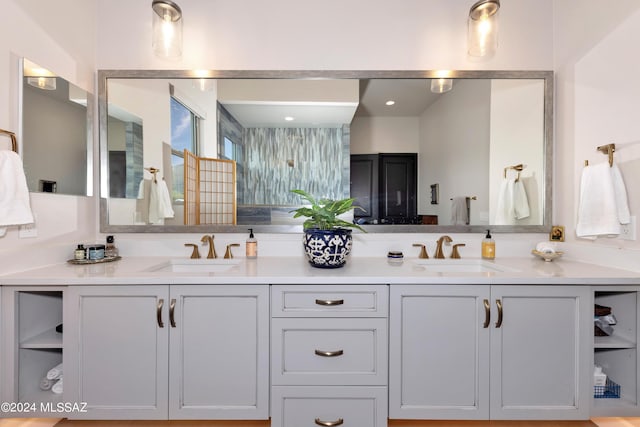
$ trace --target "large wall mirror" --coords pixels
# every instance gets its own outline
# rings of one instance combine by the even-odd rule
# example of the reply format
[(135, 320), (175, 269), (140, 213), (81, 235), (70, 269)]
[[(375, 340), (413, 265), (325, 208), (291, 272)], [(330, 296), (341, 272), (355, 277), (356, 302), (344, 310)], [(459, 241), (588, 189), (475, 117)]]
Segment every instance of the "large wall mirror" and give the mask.
[(25, 58), (22, 62), (21, 94), (22, 154), (28, 189), (32, 192), (43, 192), (83, 196), (90, 194), (89, 166), (92, 162), (91, 140), (92, 98), (89, 93), (43, 67)]
[(303, 189), (315, 195), (332, 198), (355, 197), (365, 211), (356, 211), (354, 219), (370, 232), (477, 232), (489, 227), (498, 232), (548, 232), (551, 216), (553, 109), (553, 73), (549, 71), (213, 71), (99, 70), (99, 110), (101, 165), (101, 231), (106, 232), (244, 232), (249, 226), (261, 232), (300, 232), (301, 225), (288, 212), (302, 202), (290, 189)]

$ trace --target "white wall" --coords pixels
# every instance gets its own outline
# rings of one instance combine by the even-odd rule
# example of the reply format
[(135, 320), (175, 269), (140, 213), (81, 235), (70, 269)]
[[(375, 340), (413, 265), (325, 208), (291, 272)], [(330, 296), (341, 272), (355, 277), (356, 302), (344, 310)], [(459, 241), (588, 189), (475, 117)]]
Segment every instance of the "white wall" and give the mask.
[[(423, 113), (420, 124), (419, 180), (418, 185), (419, 214), (427, 214), (438, 215), (438, 224), (451, 225), (451, 197), (476, 197), (470, 203), (470, 224), (488, 223), (489, 201), (489, 152), (491, 80), (465, 80), (454, 83), (454, 89), (444, 94)], [(430, 185), (439, 184), (439, 204), (430, 205)]]
[[(95, 68), (94, 33), (96, 16), (94, 1), (80, 2), (64, 0), (55, 3), (36, 0), (4, 0), (3, 5), (3, 23), (0, 27), (0, 128), (16, 132), (22, 144), (18, 113), (18, 89), (21, 79), (18, 73), (19, 58), (26, 57), (84, 89), (93, 89), (93, 72)], [(35, 193), (31, 193), (32, 208), (36, 218), (37, 238), (19, 239), (17, 227), (10, 227), (6, 236), (0, 239), (0, 272), (16, 271), (27, 268), (36, 261), (43, 263), (63, 261), (71, 257), (74, 242), (93, 241), (98, 217), (94, 198)]]
[(419, 150), (419, 121), (418, 117), (355, 117), (351, 124), (351, 131), (350, 148), (351, 154), (403, 153), (417, 153)]
[(149, 2), (140, 0), (96, 0), (98, 5), (98, 49), (97, 64), (99, 68), (232, 69), (544, 69), (553, 68), (553, 34), (550, 16), (553, 0), (521, 0), (508, 2), (501, 8), (500, 49), (492, 61), (469, 61), (466, 52), (466, 23), (469, 8), (473, 2), (466, 0), (404, 0), (400, 3), (386, 0), (329, 0), (311, 3), (294, 0), (275, 0), (266, 2), (258, 0), (183, 0), (179, 2), (184, 16), (184, 53), (181, 61), (167, 61), (154, 57), (151, 48), (151, 10)]
[[(556, 69), (558, 86), (556, 160), (555, 221), (569, 227), (568, 236), (575, 221), (575, 203), (582, 155), (574, 150), (592, 151), (595, 140), (578, 141), (577, 129), (597, 130), (597, 126), (607, 126), (610, 136), (639, 139), (628, 121), (605, 124), (591, 113), (576, 107), (576, 94), (583, 91), (575, 79), (587, 82), (597, 72), (586, 70), (591, 62), (607, 61), (617, 75), (638, 65), (635, 52), (640, 30), (637, 0), (617, 0), (602, 8), (599, 0), (581, 0), (578, 8), (573, 0), (521, 0), (502, 3), (500, 29), (500, 45), (496, 56), (490, 60), (472, 61), (466, 55), (466, 16), (471, 2), (467, 0), (403, 0), (402, 4), (381, 0), (330, 0), (312, 5), (295, 0), (276, 0), (268, 2), (257, 0), (181, 0), (185, 24), (184, 36), (185, 52), (181, 62), (164, 61), (153, 56), (151, 48), (151, 12), (149, 2), (141, 0), (62, 0), (54, 4), (35, 0), (7, 0), (3, 3), (5, 16), (10, 16), (0, 28), (0, 127), (17, 129), (16, 83), (12, 54), (24, 55), (86, 89), (93, 69), (121, 68), (178, 69), (192, 68), (249, 69)], [(35, 260), (63, 260), (68, 254), (47, 250), (50, 246), (69, 245), (87, 236), (87, 230), (96, 230), (96, 213), (90, 199), (32, 195), (39, 220), (39, 237), (28, 241), (18, 239), (15, 229), (0, 241), (0, 271), (19, 269)], [(625, 91), (620, 78), (597, 82), (603, 90), (595, 99), (604, 99), (607, 93)], [(167, 240), (172, 248), (184, 236), (134, 235), (121, 238), (135, 240)], [(633, 87), (621, 106), (633, 112), (631, 100), (638, 98)], [(74, 215), (59, 215), (58, 204), (67, 212)], [(623, 246), (637, 249), (638, 241)]]
[[(539, 80), (493, 80), (491, 86), (491, 113), (489, 179), (490, 177), (490, 224), (495, 224), (500, 186), (504, 178), (504, 168), (513, 165), (524, 164), (525, 168), (519, 175), (525, 188), (530, 213), (528, 217), (512, 221), (517, 225), (542, 225), (544, 204), (544, 153), (540, 148), (544, 143), (544, 82)], [(506, 177), (517, 177), (517, 172), (509, 170)]]
[[(382, 0), (329, 0), (311, 5), (297, 0), (251, 1), (219, 0), (180, 0), (184, 16), (184, 53), (181, 61), (167, 61), (154, 57), (150, 47), (150, 8), (146, 1), (114, 0), (98, 0), (98, 68), (203, 69), (320, 69), (324, 70), (447, 69), (526, 69), (549, 70), (553, 68), (553, 31), (549, 12), (552, 8), (552, 0), (521, 0), (504, 4), (501, 11), (500, 48), (495, 57), (489, 60), (470, 60), (466, 53), (466, 19), (471, 2), (467, 0), (403, 0), (401, 4)], [(138, 243), (142, 239), (172, 239), (172, 236), (146, 235), (133, 236)], [(225, 238), (243, 241), (245, 236), (224, 235)], [(361, 238), (367, 242), (375, 239), (374, 234)], [(261, 236), (261, 248), (265, 247), (267, 236)], [(469, 236), (467, 242), (478, 239), (482, 236)], [(268, 236), (272, 241), (279, 241), (279, 236)], [(175, 235), (176, 245), (184, 243)]]
[(579, 197), (580, 178), (585, 159), (592, 164), (606, 161), (607, 157), (595, 150), (597, 146), (610, 143), (620, 144), (614, 156), (625, 179), (632, 216), (640, 214), (640, 145), (622, 146), (626, 142), (640, 140), (640, 129), (638, 125), (638, 100), (640, 96), (640, 58), (635, 53), (640, 35), (640, 3), (633, 0), (615, 1), (602, 10), (597, 0), (583, 0), (579, 9), (572, 0), (556, 0), (554, 4), (556, 47), (557, 92), (555, 194), (555, 222), (566, 226), (567, 246), (575, 253), (594, 262), (612, 265), (630, 265), (638, 269), (640, 254), (640, 241), (626, 241), (618, 239), (599, 239), (593, 242), (575, 238), (575, 228)]

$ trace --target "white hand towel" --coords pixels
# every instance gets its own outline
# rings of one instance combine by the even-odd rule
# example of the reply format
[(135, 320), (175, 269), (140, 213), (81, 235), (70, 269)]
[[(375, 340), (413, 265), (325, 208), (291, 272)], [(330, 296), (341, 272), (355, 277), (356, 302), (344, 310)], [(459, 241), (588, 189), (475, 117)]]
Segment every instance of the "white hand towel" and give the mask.
[(174, 212), (171, 206), (171, 200), (165, 180), (158, 180), (157, 182), (151, 181), (149, 207), (149, 223), (154, 224), (162, 224), (165, 217), (166, 218), (170, 218), (174, 217)]
[(620, 171), (615, 164), (611, 168), (607, 162), (596, 165), (584, 167), (581, 179), (580, 198), (576, 231), (577, 237), (592, 239), (602, 236), (614, 237), (620, 234), (622, 223), (629, 223), (630, 217), (625, 188)]
[(161, 208), (160, 213), (163, 218), (173, 218), (175, 214), (173, 210), (172, 205), (171, 199), (167, 184), (164, 179), (163, 179), (158, 182), (158, 194), (160, 206)]
[(137, 199), (144, 199), (145, 193), (145, 181), (146, 180), (142, 179), (139, 184)]
[(525, 189), (521, 178), (513, 183), (513, 195), (512, 199), (513, 205), (513, 212), (514, 216), (517, 220), (526, 218), (530, 216), (530, 210), (528, 200)]
[(151, 181), (150, 189), (149, 194), (149, 224), (162, 224), (162, 218), (160, 213), (160, 209), (158, 191), (158, 187), (157, 182)]
[(39, 388), (44, 391), (47, 391), (51, 389), (53, 385), (57, 380), (51, 380), (45, 377), (40, 380)]
[(21, 159), (17, 153), (7, 150), (2, 150), (0, 153), (0, 236), (4, 235), (6, 231), (5, 226), (12, 225), (16, 225), (29, 224), (34, 222), (33, 214), (31, 210), (28, 189)]
[(513, 210), (513, 189), (515, 182), (513, 179), (504, 179), (501, 183), (498, 195), (498, 200), (496, 210), (496, 216), (493, 222), (497, 225), (511, 225), (515, 223), (515, 216)]
[(556, 251), (556, 247), (555, 243), (551, 242), (540, 242), (536, 245), (536, 249), (538, 252), (545, 253), (555, 253)]
[(615, 197), (616, 205), (618, 213), (618, 217), (620, 224), (629, 224), (631, 221), (630, 209), (629, 211), (626, 189), (621, 173), (617, 165), (614, 163), (610, 169), (612, 176), (613, 186)]
[(46, 378), (50, 380), (54, 380), (59, 378), (62, 377), (63, 373), (63, 365), (61, 362), (60, 364), (50, 369), (47, 374)]
[(452, 225), (465, 225), (469, 223), (466, 197), (455, 197), (452, 199), (451, 210), (451, 221)]
[(59, 378), (57, 382), (51, 387), (51, 391), (56, 394), (62, 394), (63, 392), (63, 377)]

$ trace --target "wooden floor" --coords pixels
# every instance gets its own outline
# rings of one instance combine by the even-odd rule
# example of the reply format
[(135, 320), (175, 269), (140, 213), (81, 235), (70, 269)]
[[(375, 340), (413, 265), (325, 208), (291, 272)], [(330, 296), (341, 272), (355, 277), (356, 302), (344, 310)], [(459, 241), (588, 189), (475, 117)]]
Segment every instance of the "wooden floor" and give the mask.
[[(270, 427), (269, 421), (155, 421), (73, 421), (63, 420), (54, 427), (153, 427), (157, 426), (162, 427)], [(590, 421), (424, 421), (402, 420), (390, 420), (388, 426), (392, 427), (511, 427), (597, 427), (597, 425)], [(370, 427), (368, 426), (355, 426), (358, 427)]]
[[(269, 421), (71, 421), (48, 418), (0, 418), (0, 427), (129, 427), (150, 427), (154, 426), (165, 427), (269, 427)], [(393, 420), (389, 421), (388, 427), (505, 427), (640, 427), (640, 418), (619, 418), (594, 418), (593, 422), (587, 421), (570, 422), (564, 421), (547, 421), (543, 422), (531, 421), (427, 421)], [(369, 426), (355, 426), (359, 427), (371, 427)]]

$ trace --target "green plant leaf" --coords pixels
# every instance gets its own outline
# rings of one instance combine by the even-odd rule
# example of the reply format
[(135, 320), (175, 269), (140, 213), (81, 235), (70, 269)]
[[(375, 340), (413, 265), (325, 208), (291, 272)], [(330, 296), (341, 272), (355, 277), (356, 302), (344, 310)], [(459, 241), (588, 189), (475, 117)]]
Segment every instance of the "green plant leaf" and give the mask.
[(355, 209), (360, 209), (364, 211), (361, 207), (353, 205), (355, 198), (349, 198), (338, 200), (333, 200), (325, 198), (318, 199), (303, 190), (298, 189), (290, 190), (294, 194), (299, 195), (302, 199), (310, 204), (310, 207), (305, 206), (289, 211), (294, 214), (293, 218), (303, 217), (307, 217), (303, 224), (304, 229), (316, 228), (322, 230), (327, 230), (335, 228), (354, 228), (366, 232), (363, 228), (356, 224), (338, 218), (338, 216)]

